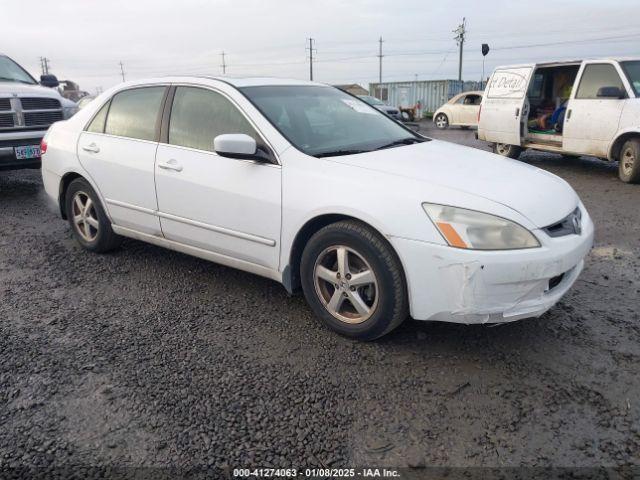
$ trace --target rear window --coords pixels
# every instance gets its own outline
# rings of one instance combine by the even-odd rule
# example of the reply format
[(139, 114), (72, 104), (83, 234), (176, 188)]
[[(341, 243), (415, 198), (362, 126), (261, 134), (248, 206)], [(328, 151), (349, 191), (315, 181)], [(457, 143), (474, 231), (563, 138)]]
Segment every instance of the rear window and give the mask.
[(487, 98), (518, 99), (524, 98), (527, 88), (528, 80), (531, 73), (531, 67), (522, 67), (524, 68), (502, 69), (497, 69), (492, 76), (487, 88)]
[(155, 140), (156, 124), (158, 122), (161, 105), (166, 87), (147, 87), (128, 90), (116, 94), (111, 101), (111, 106), (108, 112), (105, 129), (105, 133), (113, 135), (144, 140)]

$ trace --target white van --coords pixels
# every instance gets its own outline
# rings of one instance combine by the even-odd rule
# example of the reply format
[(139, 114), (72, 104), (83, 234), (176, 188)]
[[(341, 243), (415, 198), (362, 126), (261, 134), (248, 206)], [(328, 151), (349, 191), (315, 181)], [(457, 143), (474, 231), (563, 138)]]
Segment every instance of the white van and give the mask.
[(569, 156), (588, 155), (619, 162), (619, 177), (627, 183), (640, 183), (640, 59), (599, 59), (516, 65), (496, 68), (487, 85), (479, 114), (478, 139), (492, 143), (495, 153), (516, 159), (524, 148), (530, 148)]

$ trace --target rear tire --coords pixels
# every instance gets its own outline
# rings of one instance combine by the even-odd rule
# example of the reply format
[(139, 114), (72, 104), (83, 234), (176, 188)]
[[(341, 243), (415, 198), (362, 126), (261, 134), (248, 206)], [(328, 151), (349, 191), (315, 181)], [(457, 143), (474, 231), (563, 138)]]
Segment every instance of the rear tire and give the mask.
[(493, 152), (499, 155), (510, 158), (515, 159), (519, 158), (520, 154), (521, 154), (523, 149), (519, 146), (512, 145), (499, 143), (493, 144)]
[(405, 279), (399, 259), (384, 237), (363, 223), (351, 219), (328, 225), (314, 234), (305, 247), (301, 261), (301, 282), (306, 299), (316, 316), (330, 329), (346, 337), (366, 341), (381, 337), (395, 328), (407, 318), (409, 310)]
[(619, 159), (619, 178), (626, 183), (640, 183), (640, 139), (633, 139), (625, 142), (620, 152)]
[(447, 115), (443, 113), (439, 113), (434, 119), (434, 122), (437, 128), (442, 130), (448, 128), (449, 126), (449, 121)]
[(101, 204), (98, 196), (88, 182), (83, 178), (77, 178), (70, 183), (67, 189), (65, 199), (66, 214), (74, 236), (83, 248), (96, 253), (102, 253), (112, 250), (120, 245), (122, 238), (113, 232), (110, 222)]

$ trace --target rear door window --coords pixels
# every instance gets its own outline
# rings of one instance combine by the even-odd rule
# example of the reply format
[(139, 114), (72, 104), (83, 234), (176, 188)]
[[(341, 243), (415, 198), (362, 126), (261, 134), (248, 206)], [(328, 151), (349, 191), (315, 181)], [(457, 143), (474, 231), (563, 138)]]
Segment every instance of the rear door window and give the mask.
[(246, 134), (255, 139), (257, 143), (261, 143), (260, 139), (253, 128), (239, 110), (229, 100), (219, 93), (206, 89), (194, 87), (177, 87), (172, 106), (169, 127), (169, 144), (213, 152), (213, 142), (215, 137), (222, 134)]
[(585, 67), (576, 95), (576, 99), (598, 99), (597, 93), (600, 88), (605, 87), (617, 87), (623, 91), (625, 90), (620, 77), (614, 66), (610, 64), (588, 64)]
[(112, 135), (151, 141), (156, 140), (156, 134), (160, 111), (166, 87), (144, 87), (124, 91), (117, 94), (112, 98), (105, 126), (105, 133)]

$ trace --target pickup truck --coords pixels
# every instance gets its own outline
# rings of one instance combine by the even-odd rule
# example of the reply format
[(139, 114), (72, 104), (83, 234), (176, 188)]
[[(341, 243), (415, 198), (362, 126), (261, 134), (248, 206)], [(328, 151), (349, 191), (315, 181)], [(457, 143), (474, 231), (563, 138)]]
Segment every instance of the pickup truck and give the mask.
[(619, 162), (618, 172), (621, 180), (628, 183), (640, 183), (640, 59), (607, 58), (603, 59), (554, 62), (496, 67), (487, 85), (480, 109), (477, 137), (492, 144), (495, 153), (516, 159), (525, 148), (558, 153), (566, 157), (586, 155)]
[(56, 88), (59, 83), (55, 75), (42, 75), (39, 83), (22, 67), (7, 56), (0, 54), (0, 170), (11, 170), (29, 168), (41, 168), (40, 142), (50, 125), (57, 121), (70, 118), (78, 110), (75, 103), (62, 97)]

